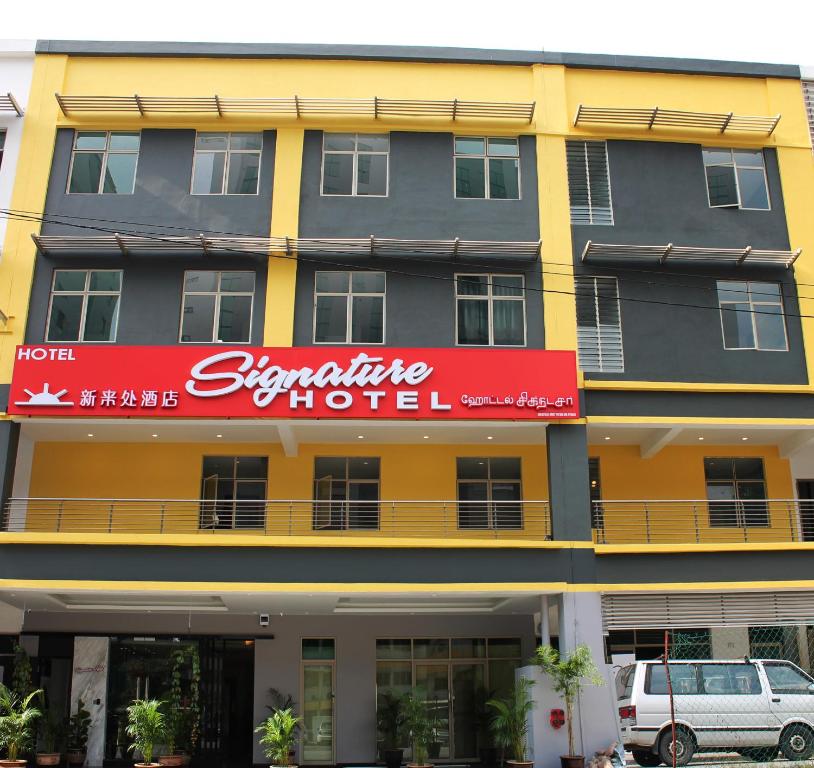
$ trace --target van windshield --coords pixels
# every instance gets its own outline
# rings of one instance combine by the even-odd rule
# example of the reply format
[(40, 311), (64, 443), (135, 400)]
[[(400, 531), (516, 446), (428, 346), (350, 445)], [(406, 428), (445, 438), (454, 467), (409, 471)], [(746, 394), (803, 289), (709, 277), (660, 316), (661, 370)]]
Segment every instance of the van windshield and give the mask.
[(617, 696), (619, 700), (631, 698), (635, 669), (635, 665), (631, 665), (621, 669), (617, 675), (616, 680), (616, 684)]

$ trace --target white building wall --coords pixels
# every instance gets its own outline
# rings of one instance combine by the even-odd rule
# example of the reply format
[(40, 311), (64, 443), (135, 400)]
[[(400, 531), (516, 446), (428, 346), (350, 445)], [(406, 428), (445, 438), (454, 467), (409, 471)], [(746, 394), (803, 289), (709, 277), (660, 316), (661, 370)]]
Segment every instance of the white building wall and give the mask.
[[(0, 40), (0, 93), (11, 93), (24, 112), (27, 108), (31, 86), (34, 58), (34, 41)], [(22, 136), (23, 126), (25, 118), (20, 118), (13, 112), (0, 112), (0, 131), (6, 130), (5, 145), (0, 172), (0, 209), (7, 209), (11, 207), (11, 200)], [(0, 214), (0, 259), (4, 245), (7, 219)]]

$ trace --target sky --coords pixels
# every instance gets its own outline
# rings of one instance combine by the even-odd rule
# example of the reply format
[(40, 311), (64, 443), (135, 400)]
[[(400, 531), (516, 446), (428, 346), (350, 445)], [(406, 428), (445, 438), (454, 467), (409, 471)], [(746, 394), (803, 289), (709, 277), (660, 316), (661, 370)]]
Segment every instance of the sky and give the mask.
[(709, 58), (814, 65), (814, 0), (604, 0), (490, 0), (216, 0), (4, 0), (0, 37), (26, 39), (76, 39), (428, 45)]

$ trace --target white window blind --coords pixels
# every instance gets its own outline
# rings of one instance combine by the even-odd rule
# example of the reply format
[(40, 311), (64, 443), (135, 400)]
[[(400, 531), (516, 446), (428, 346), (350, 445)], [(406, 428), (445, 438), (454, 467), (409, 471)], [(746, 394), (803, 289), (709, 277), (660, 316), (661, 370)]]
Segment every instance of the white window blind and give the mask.
[(805, 107), (810, 130), (812, 139), (812, 145), (814, 145), (814, 80), (803, 80), (802, 84)]
[(584, 372), (597, 372), (620, 373), (624, 371), (624, 361), (618, 288), (617, 280), (613, 277), (599, 277), (581, 276), (575, 278), (578, 350), (580, 367)]
[(571, 217), (572, 224), (613, 225), (613, 218), (606, 141), (590, 141), (568, 140), (566, 145)]

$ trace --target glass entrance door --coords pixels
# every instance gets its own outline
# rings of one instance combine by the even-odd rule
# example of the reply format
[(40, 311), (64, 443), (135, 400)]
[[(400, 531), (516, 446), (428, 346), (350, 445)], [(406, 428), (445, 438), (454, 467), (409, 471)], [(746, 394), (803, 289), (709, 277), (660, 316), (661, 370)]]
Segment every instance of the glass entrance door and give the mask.
[(481, 663), (454, 663), (450, 666), (452, 671), (453, 753), (454, 758), (459, 760), (476, 758), (478, 754), (478, 727), (479, 723), (478, 698), (485, 685), (485, 665)]
[(303, 716), (302, 763), (334, 764), (334, 664), (321, 662), (302, 662)]
[(428, 746), (428, 752), (430, 759), (447, 759), (451, 758), (450, 749), (450, 724), (449, 665), (434, 663), (415, 663), (415, 697), (426, 702), (429, 716), (433, 731), (433, 735)]

